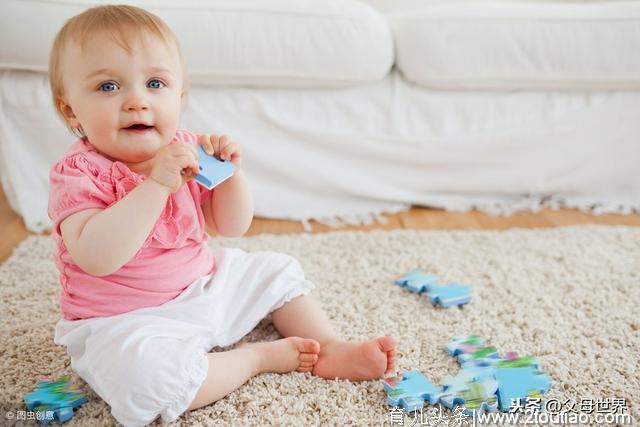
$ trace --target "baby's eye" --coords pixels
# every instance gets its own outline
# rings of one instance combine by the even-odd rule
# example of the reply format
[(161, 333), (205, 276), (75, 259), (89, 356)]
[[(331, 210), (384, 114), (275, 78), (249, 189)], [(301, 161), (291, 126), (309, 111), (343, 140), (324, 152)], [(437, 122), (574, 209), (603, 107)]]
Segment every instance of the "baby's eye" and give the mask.
[(107, 82), (102, 84), (101, 84), (99, 88), (100, 91), (109, 92), (117, 90), (118, 88), (116, 84), (112, 82)]
[(148, 87), (154, 89), (159, 89), (165, 86), (164, 82), (158, 79), (151, 79), (147, 84)]

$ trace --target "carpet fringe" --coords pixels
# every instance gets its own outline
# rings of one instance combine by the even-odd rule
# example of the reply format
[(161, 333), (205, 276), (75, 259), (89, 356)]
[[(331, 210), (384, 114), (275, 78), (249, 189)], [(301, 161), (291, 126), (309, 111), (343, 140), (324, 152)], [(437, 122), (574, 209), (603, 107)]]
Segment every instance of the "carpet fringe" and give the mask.
[[(582, 212), (595, 215), (614, 214), (627, 215), (640, 212), (640, 203), (601, 201), (585, 198), (559, 196), (551, 195), (529, 195), (510, 199), (474, 200), (453, 200), (448, 198), (419, 206), (435, 208), (453, 212), (467, 212), (475, 210), (495, 216), (508, 217), (518, 213), (526, 212), (537, 213), (544, 209), (548, 209), (556, 211), (563, 208), (577, 209)], [(382, 208), (365, 212), (345, 214), (338, 214), (328, 217), (311, 217), (300, 220), (306, 233), (312, 231), (311, 220), (334, 229), (338, 229), (350, 225), (368, 225), (373, 223), (388, 224), (388, 219), (383, 215), (389, 215), (407, 211), (412, 207), (407, 204), (393, 204)]]

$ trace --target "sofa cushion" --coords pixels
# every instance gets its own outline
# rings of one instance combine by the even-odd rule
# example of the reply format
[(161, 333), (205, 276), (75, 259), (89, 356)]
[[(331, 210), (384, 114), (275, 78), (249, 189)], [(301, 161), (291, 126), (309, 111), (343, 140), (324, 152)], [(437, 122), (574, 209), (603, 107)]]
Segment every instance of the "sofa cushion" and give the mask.
[[(388, 73), (394, 61), (393, 41), (386, 21), (382, 15), (369, 5), (355, 0), (218, 0), (214, 1), (194, 0), (139, 0), (127, 2), (144, 8), (158, 15), (166, 21), (180, 39), (187, 65), (187, 74), (193, 84), (231, 84), (257, 86), (336, 86), (378, 80)], [(89, 7), (106, 2), (97, 0), (2, 0), (0, 15), (0, 67), (7, 68), (46, 71), (50, 46), (57, 31), (67, 19)]]
[(379, 1), (374, 3), (388, 18), (395, 36), (398, 68), (409, 81), (434, 88), (515, 89), (611, 89), (640, 87), (640, 1), (615, 1), (582, 3), (553, 1), (519, 1), (429, 2), (392, 5)]

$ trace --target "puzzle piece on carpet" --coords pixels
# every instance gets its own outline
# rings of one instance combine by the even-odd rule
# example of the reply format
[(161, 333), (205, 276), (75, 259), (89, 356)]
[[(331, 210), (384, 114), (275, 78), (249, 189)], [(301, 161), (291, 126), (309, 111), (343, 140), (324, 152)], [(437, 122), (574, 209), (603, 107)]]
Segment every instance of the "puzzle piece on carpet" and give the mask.
[(551, 385), (550, 377), (531, 365), (526, 367), (512, 368), (496, 368), (494, 376), (499, 385), (497, 393), (500, 411), (508, 411), (514, 400), (520, 401), (529, 397), (539, 398), (543, 394), (548, 391)]
[(501, 359), (497, 359), (495, 365), (498, 368), (513, 368), (532, 367), (538, 370), (540, 367), (538, 359), (532, 356), (521, 356), (523, 357), (518, 357)]
[(498, 388), (498, 383), (493, 377), (492, 372), (487, 371), (483, 373), (475, 370), (463, 370), (459, 371), (455, 377), (446, 377), (443, 382), (443, 389), (440, 399), (440, 403), (444, 406), (450, 409), (459, 404), (464, 405), (464, 412), (469, 415), (486, 411), (492, 412), (498, 407), (498, 399), (496, 395)]
[(503, 358), (486, 358), (467, 360), (461, 361), (461, 367), (465, 369), (480, 367), (507, 368), (528, 367), (532, 367), (539, 369), (540, 365), (538, 359), (532, 356), (526, 356), (518, 357), (515, 353), (511, 353)]
[(387, 393), (387, 401), (390, 406), (403, 408), (408, 412), (414, 411), (423, 407), (425, 401), (432, 405), (438, 402), (441, 392), (439, 388), (435, 386), (421, 373), (417, 371), (409, 371), (399, 376), (383, 379), (384, 389)]
[[(541, 398), (543, 393), (549, 390), (551, 383), (550, 378), (540, 370), (539, 360), (532, 356), (524, 356), (520, 357), (514, 352), (509, 352), (503, 357), (498, 357), (494, 347), (485, 347), (485, 342), (479, 335), (454, 336), (451, 342), (445, 345), (445, 351), (452, 356), (457, 356), (462, 368), (456, 377), (447, 377), (441, 400), (445, 406), (457, 403), (469, 396), (475, 402), (472, 406), (471, 413), (475, 410), (493, 410), (492, 401), (487, 402), (487, 405), (482, 405), (482, 395), (479, 399), (472, 394), (463, 396), (466, 382), (472, 381), (481, 382), (488, 379), (495, 380), (498, 385), (496, 393), (498, 400), (498, 406), (501, 411), (508, 410), (514, 399), (520, 401), (528, 397)], [(472, 391), (476, 395), (487, 388), (482, 389), (475, 386)]]
[(439, 279), (436, 275), (428, 274), (424, 271), (422, 269), (416, 268), (395, 280), (393, 283), (401, 287), (406, 287), (410, 292), (421, 293), (429, 290), (431, 285), (437, 284)]
[(496, 393), (498, 386), (497, 381), (490, 379), (474, 381), (469, 383), (469, 389), (461, 391), (461, 397), (463, 398), (464, 402), (465, 413), (470, 416), (474, 413), (478, 414), (484, 412), (494, 412), (498, 406), (498, 399)]
[(461, 366), (488, 366), (492, 364), (494, 360), (498, 359), (499, 355), (497, 349), (494, 347), (491, 346), (487, 347), (483, 347), (468, 353), (462, 353), (458, 355), (458, 361)]
[(50, 410), (53, 414), (53, 419), (46, 418), (37, 420), (44, 424), (57, 420), (62, 423), (67, 421), (73, 417), (74, 409), (87, 402), (86, 397), (78, 391), (77, 387), (70, 384), (70, 376), (62, 376), (57, 381), (43, 380), (37, 383), (36, 390), (27, 394), (24, 399), (28, 409), (35, 412), (40, 412), (43, 416)]
[(476, 335), (462, 335), (458, 336), (454, 336), (451, 342), (445, 345), (445, 351), (451, 356), (457, 356), (464, 353), (470, 353), (479, 349), (485, 346), (485, 342), (480, 336)]
[(444, 308), (447, 308), (454, 305), (462, 305), (470, 302), (472, 290), (470, 286), (458, 284), (457, 283), (445, 286), (435, 285), (430, 285), (427, 295), (431, 303), (436, 303), (440, 305)]

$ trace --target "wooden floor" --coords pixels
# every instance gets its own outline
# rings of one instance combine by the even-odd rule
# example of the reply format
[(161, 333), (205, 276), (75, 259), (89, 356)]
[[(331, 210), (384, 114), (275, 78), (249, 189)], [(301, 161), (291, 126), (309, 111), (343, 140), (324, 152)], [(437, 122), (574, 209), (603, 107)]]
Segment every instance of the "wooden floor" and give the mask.
[[(546, 210), (538, 213), (527, 213), (517, 214), (510, 217), (495, 217), (478, 212), (458, 213), (426, 208), (414, 208), (407, 212), (387, 216), (387, 224), (378, 223), (365, 226), (349, 226), (339, 230), (401, 229), (504, 229), (518, 227), (528, 228), (549, 227), (582, 224), (603, 224), (640, 226), (640, 214), (628, 215), (590, 215), (575, 210), (565, 209), (557, 211)], [(21, 218), (10, 209), (3, 191), (0, 185), (0, 255), (0, 262), (4, 261), (11, 253), (12, 249), (29, 234)], [(304, 232), (302, 224), (296, 221), (273, 220), (262, 218), (255, 218), (247, 235), (254, 235), (264, 233), (280, 234), (285, 233), (299, 233)], [(312, 222), (312, 233), (336, 231), (326, 226)]]

